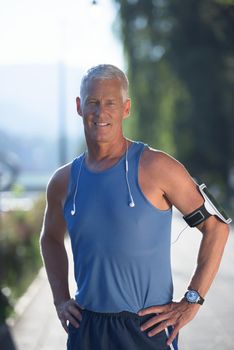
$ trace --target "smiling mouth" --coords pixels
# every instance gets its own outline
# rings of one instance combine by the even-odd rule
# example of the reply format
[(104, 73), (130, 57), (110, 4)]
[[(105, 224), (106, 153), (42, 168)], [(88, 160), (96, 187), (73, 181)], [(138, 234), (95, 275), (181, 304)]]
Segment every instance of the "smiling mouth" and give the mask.
[(109, 123), (101, 122), (94, 122), (95, 126), (100, 127), (105, 127), (111, 125)]

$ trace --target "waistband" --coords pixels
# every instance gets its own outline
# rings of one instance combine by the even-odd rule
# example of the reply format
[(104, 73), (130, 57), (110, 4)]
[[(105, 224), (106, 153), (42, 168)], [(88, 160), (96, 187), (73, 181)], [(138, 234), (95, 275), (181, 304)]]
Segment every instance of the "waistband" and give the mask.
[(136, 319), (138, 320), (142, 320), (151, 316), (155, 316), (155, 313), (148, 314), (143, 316), (140, 316), (136, 313), (135, 313), (128, 311), (123, 311), (116, 313), (111, 313), (113, 312), (108, 313), (104, 312), (97, 312), (85, 309), (84, 310), (83, 308), (82, 313), (86, 313), (88, 315), (92, 316), (109, 317), (126, 318)]

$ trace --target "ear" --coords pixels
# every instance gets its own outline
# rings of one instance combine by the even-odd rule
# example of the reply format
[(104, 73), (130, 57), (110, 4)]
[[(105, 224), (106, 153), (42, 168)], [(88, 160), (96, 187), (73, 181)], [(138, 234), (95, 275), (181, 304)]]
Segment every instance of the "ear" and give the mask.
[(125, 102), (124, 110), (123, 115), (123, 119), (127, 119), (125, 118), (129, 117), (131, 106), (131, 101), (129, 97)]
[(81, 101), (80, 97), (77, 97), (76, 100), (77, 111), (80, 116), (82, 116)]

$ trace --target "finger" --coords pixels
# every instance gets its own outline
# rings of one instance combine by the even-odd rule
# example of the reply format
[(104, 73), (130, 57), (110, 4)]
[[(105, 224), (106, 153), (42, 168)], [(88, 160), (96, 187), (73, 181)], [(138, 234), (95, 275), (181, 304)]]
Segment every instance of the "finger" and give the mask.
[(140, 328), (144, 331), (145, 330), (156, 324), (158, 324), (163, 321), (167, 320), (169, 321), (171, 315), (167, 313), (168, 314), (161, 314), (154, 317), (153, 317), (149, 320), (143, 324), (142, 324)]
[(173, 341), (176, 337), (179, 331), (180, 327), (178, 326), (174, 328), (173, 331), (167, 341), (167, 345), (168, 345), (170, 346)]
[(82, 315), (80, 311), (79, 310), (76, 305), (69, 305), (68, 308), (69, 313), (73, 316), (80, 321), (82, 320)]
[(70, 313), (66, 313), (65, 316), (68, 322), (69, 321), (75, 328), (79, 328), (80, 324), (75, 317), (73, 317)]
[(143, 331), (144, 331), (150, 327), (156, 324), (157, 322), (158, 324), (157, 320), (157, 316), (156, 316), (154, 317), (153, 317), (149, 320), (143, 324), (142, 324), (140, 328), (142, 332)]
[(138, 315), (141, 316), (142, 316), (153, 313), (160, 313), (168, 310), (169, 308), (169, 306), (167, 305), (163, 305), (161, 306), (154, 306), (143, 309), (138, 312)]
[(160, 323), (160, 325), (159, 325), (153, 329), (149, 332), (147, 333), (149, 337), (153, 336), (159, 333), (169, 326), (170, 325), (172, 325), (167, 321), (163, 321), (165, 322)]

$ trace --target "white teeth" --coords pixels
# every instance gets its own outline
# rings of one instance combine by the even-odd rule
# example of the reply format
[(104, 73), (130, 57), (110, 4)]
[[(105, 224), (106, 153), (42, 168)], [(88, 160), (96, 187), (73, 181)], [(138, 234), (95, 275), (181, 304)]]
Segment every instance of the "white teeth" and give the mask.
[(100, 123), (96, 122), (95, 121), (95, 125), (100, 126), (107, 126), (109, 124), (107, 123), (102, 123), (98, 122)]

